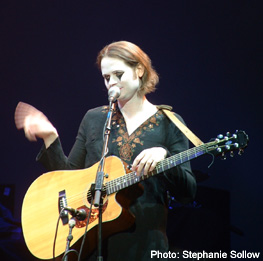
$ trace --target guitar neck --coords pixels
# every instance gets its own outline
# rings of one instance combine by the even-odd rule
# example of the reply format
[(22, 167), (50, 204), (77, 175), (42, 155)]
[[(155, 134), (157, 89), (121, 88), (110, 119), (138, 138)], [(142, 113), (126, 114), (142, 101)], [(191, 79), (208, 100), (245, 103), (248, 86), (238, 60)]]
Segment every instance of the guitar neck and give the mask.
[(117, 178), (108, 182), (106, 182), (106, 190), (108, 195), (116, 192), (140, 182), (141, 181), (170, 169), (179, 165), (186, 162), (208, 153), (208, 148), (216, 144), (215, 140), (214, 142), (210, 142), (187, 150), (167, 158), (159, 162), (153, 171), (150, 172), (146, 175), (142, 175), (138, 176), (137, 177), (136, 172), (131, 172)]

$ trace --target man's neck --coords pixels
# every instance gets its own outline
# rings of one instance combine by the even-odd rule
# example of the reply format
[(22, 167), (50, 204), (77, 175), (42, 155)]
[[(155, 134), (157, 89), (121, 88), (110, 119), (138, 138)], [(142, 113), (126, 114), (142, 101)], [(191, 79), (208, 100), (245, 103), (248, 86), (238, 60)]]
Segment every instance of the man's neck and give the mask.
[(144, 95), (143, 97), (134, 97), (133, 99), (126, 102), (121, 101), (120, 103), (118, 100), (118, 104), (119, 108), (123, 115), (124, 115), (129, 118), (131, 118), (137, 114), (138, 114), (146, 110), (149, 105), (151, 105)]

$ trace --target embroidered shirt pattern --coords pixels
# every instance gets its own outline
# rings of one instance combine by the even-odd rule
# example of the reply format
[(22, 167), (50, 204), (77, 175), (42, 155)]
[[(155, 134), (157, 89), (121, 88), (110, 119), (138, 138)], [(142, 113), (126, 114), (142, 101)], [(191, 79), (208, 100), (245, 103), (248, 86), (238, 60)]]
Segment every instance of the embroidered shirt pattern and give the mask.
[(114, 114), (112, 118), (112, 125), (117, 127), (118, 129), (116, 138), (113, 138), (112, 143), (117, 143), (118, 148), (119, 150), (119, 154), (122, 160), (129, 162), (131, 161), (135, 149), (138, 145), (143, 146), (144, 144), (143, 137), (145, 133), (150, 131), (154, 131), (154, 127), (159, 125), (161, 114), (163, 117), (163, 113), (160, 111), (158, 111), (143, 123), (129, 136), (126, 128), (126, 124), (124, 119), (121, 113), (117, 110)]

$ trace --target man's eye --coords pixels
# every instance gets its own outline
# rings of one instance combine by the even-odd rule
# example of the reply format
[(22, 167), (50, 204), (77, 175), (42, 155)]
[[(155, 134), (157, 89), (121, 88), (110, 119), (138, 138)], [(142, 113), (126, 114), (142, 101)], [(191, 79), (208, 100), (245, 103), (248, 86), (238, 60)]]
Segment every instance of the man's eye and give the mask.
[(124, 73), (125, 72), (117, 72), (116, 75), (119, 80), (121, 80), (121, 78)]
[(108, 83), (110, 79), (110, 76), (106, 75), (108, 76), (104, 76), (104, 78)]

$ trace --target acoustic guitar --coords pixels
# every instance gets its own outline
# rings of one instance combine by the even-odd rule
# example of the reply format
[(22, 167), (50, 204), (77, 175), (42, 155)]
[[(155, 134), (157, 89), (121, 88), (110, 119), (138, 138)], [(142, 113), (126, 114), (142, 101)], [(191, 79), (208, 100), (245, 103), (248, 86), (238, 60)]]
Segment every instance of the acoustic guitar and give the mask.
[[(85, 243), (85, 255), (90, 253), (96, 248), (97, 238), (98, 219), (99, 209), (93, 206), (90, 213), (90, 204), (92, 197), (92, 187), (93, 189), (99, 162), (91, 167), (81, 170), (52, 171), (39, 176), (31, 185), (27, 191), (23, 201), (22, 210), (22, 227), (25, 240), (27, 246), (33, 255), (41, 259), (53, 259), (53, 254), (54, 246), (53, 246), (55, 235), (57, 235), (54, 255), (57, 258), (63, 255), (66, 245), (66, 240), (70, 229), (68, 225), (71, 215), (63, 208), (68, 206), (77, 210), (84, 209), (90, 216)], [(115, 233), (123, 231), (131, 227), (135, 221), (135, 217), (128, 210), (130, 203), (137, 197), (141, 195), (141, 191), (137, 189), (140, 181), (147, 179), (181, 164), (206, 154), (221, 155), (238, 150), (241, 155), (248, 143), (248, 135), (243, 131), (236, 131), (233, 135), (227, 134), (226, 136), (220, 135), (215, 139), (209, 142), (182, 152), (167, 158), (159, 162), (154, 170), (146, 175), (137, 176), (135, 172), (131, 172), (123, 161), (115, 156), (110, 156), (105, 159), (105, 165), (104, 169), (105, 175), (102, 194), (103, 203), (102, 210), (102, 225), (103, 237), (105, 238)], [(78, 250), (80, 246), (87, 222), (87, 218), (84, 220), (79, 220), (75, 217), (76, 225), (72, 232), (73, 238), (71, 242), (71, 248)]]

